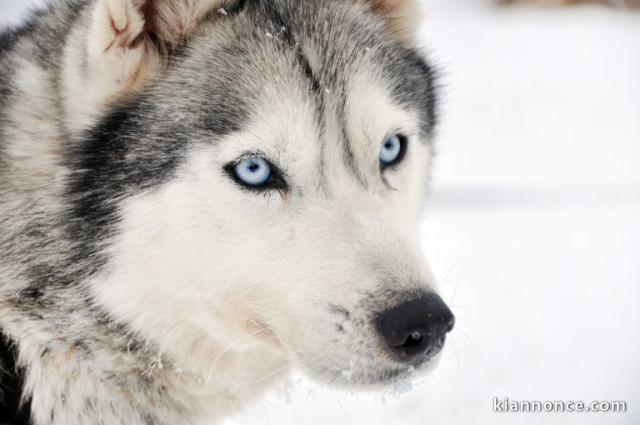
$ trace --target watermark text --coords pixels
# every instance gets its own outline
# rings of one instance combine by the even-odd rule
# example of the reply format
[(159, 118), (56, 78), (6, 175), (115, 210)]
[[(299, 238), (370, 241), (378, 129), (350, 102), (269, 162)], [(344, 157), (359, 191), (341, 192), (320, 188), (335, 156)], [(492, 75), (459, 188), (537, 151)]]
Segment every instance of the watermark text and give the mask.
[(512, 400), (507, 397), (503, 398), (493, 397), (493, 412), (498, 413), (598, 413), (623, 413), (627, 411), (627, 403), (624, 401), (602, 401), (604, 400), (586, 402), (582, 401), (572, 401), (550, 400), (544, 401), (536, 400)]

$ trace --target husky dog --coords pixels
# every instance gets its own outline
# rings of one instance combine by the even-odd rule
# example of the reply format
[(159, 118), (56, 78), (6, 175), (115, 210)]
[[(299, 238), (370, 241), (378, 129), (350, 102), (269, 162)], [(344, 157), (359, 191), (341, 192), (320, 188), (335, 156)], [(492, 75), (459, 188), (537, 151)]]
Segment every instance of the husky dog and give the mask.
[(2, 370), (2, 422), (41, 425), (113, 425), (212, 424), (246, 405), (295, 366), (322, 383), (361, 388), (384, 385), (434, 364), (455, 319), (436, 291), (436, 284), (418, 244), (417, 231), (429, 172), (436, 113), (434, 73), (415, 48), (417, 6), (413, 0), (57, 0), (19, 29), (2, 34), (0, 41), (0, 366)]

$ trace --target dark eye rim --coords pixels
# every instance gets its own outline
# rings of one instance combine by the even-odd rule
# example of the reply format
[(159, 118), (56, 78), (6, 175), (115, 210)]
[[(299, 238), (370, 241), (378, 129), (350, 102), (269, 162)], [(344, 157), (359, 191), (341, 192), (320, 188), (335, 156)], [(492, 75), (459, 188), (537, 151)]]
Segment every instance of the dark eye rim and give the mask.
[(383, 139), (386, 141), (388, 137), (397, 136), (400, 142), (400, 151), (397, 158), (393, 161), (389, 163), (385, 164), (380, 161), (380, 167), (382, 172), (388, 169), (394, 169), (405, 159), (408, 149), (408, 137), (401, 133), (397, 132), (391, 134)]
[[(267, 159), (265, 155), (261, 153), (247, 153), (236, 160), (226, 164), (223, 168), (230, 178), (243, 189), (249, 190), (255, 192), (263, 192), (273, 190), (288, 191), (288, 186), (285, 179), (285, 173), (280, 170), (280, 168)], [(261, 185), (251, 185), (240, 179), (235, 170), (239, 164), (246, 160), (255, 157), (262, 158), (270, 166), (271, 174), (267, 182)]]

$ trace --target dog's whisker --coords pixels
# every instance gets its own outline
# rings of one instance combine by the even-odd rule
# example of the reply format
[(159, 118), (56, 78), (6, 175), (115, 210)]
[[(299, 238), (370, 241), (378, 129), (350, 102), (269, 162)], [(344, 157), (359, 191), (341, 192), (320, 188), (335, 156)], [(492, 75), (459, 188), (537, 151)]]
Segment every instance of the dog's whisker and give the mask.
[(338, 405), (342, 411), (345, 416), (350, 416), (349, 412), (347, 410), (342, 401), (339, 397), (336, 397), (335, 399)]
[(290, 370), (290, 367), (286, 366), (277, 369), (253, 381), (253, 384), (258, 384), (265, 381), (266, 380), (275, 376), (281, 372), (288, 370)]
[(459, 373), (461, 369), (457, 343), (455, 340), (455, 336), (452, 336), (451, 340), (450, 341), (453, 352), (456, 359), (456, 369)]
[(232, 350), (232, 347), (227, 347), (219, 352), (210, 367), (206, 382), (208, 386), (208, 384), (210, 384), (216, 367), (221, 360), (224, 355)]
[(474, 346), (479, 347), (477, 343), (466, 333), (459, 328), (461, 327), (457, 327), (456, 330), (456, 332), (465, 337), (470, 342), (474, 345)]

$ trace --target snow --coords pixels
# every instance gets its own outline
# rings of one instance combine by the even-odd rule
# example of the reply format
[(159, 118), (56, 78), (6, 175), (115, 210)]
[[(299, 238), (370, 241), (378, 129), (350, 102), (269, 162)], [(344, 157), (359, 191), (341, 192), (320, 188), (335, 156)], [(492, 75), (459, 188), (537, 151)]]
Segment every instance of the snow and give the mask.
[[(299, 376), (229, 423), (243, 425), (336, 424), (466, 425), (471, 424), (640, 424), (640, 331), (640, 165), (640, 15), (593, 6), (558, 9), (536, 9), (525, 6), (497, 9), (487, 0), (424, 0), (429, 15), (421, 36), (429, 55), (440, 65), (444, 89), (443, 108), (433, 192), (421, 233), (426, 251), (441, 282), (443, 292), (458, 317), (458, 323), (435, 373), (384, 393), (352, 394), (319, 387)], [(625, 400), (629, 406), (628, 414), (517, 414), (492, 412), (493, 397), (521, 400)], [(1, 21), (17, 21), (24, 0), (0, 0)]]

